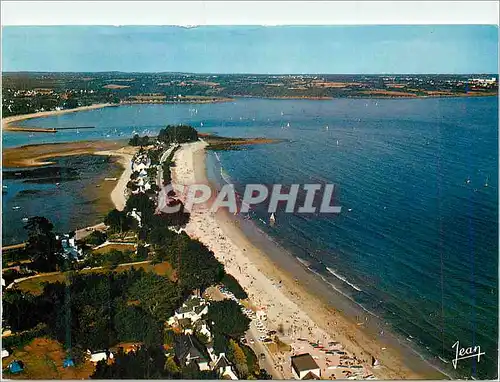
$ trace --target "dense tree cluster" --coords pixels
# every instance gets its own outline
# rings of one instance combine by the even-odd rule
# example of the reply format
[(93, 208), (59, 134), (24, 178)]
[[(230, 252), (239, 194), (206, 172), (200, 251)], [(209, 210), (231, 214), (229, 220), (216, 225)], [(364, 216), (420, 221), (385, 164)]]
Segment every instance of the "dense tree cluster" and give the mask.
[(241, 299), (247, 299), (248, 297), (247, 293), (245, 291), (238, 282), (233, 276), (229, 274), (225, 274), (221, 282), (227, 289), (233, 293), (236, 298)]
[(132, 146), (146, 146), (150, 144), (151, 144), (151, 139), (147, 136), (141, 137), (137, 134), (135, 134), (129, 141), (129, 145)]
[(85, 236), (84, 242), (89, 245), (93, 246), (97, 246), (103, 243), (107, 240), (107, 234), (104, 232), (97, 230), (93, 230), (86, 238)]
[[(213, 379), (218, 376), (213, 372), (202, 372), (193, 364), (185, 368), (167, 360), (163, 354), (162, 345), (173, 339), (163, 324), (194, 290), (202, 292), (209, 286), (222, 283), (240, 297), (247, 296), (234, 278), (225, 274), (224, 267), (207, 247), (199, 241), (191, 238), (184, 232), (178, 233), (169, 228), (186, 226), (190, 214), (184, 213), (182, 203), (177, 213), (157, 213), (154, 198), (144, 193), (130, 195), (123, 211), (111, 210), (104, 220), (111, 233), (125, 233), (135, 229), (138, 239), (137, 251), (123, 252), (113, 249), (105, 253), (89, 252), (80, 267), (115, 267), (119, 264), (151, 259), (155, 262), (168, 261), (174, 270), (171, 280), (155, 273), (132, 269), (121, 272), (91, 273), (66, 272), (67, 282), (46, 283), (41, 295), (36, 296), (14, 289), (8, 290), (3, 296), (4, 320), (15, 332), (23, 331), (37, 333), (40, 327), (44, 327), (44, 333), (61, 342), (73, 354), (82, 354), (87, 349), (107, 349), (121, 342), (137, 342), (144, 345), (132, 353), (118, 352), (112, 365), (100, 361), (92, 378), (156, 378)], [(240, 377), (256, 376), (252, 353), (238, 344), (238, 339), (248, 328), (249, 320), (242, 312), (240, 306), (231, 300), (211, 303), (207, 319), (211, 322), (215, 340), (214, 348), (230, 355)], [(52, 225), (47, 219), (38, 217), (28, 220), (29, 239), (26, 252), (40, 269), (53, 270), (60, 264), (61, 245), (55, 238)], [(108, 235), (94, 230), (82, 244), (94, 246), (104, 242)], [(141, 214), (140, 223), (129, 215), (134, 209)], [(168, 178), (173, 157), (172, 152), (168, 159)], [(191, 139), (187, 131), (184, 139)]]
[(225, 300), (212, 302), (209, 308), (207, 320), (211, 323), (212, 328), (215, 333), (221, 334), (229, 338), (237, 339), (249, 329), (250, 320), (242, 311), (240, 306), (234, 301), (226, 298)]
[(179, 367), (172, 358), (165, 359), (165, 356), (159, 347), (143, 346), (136, 350), (125, 354), (121, 349), (115, 356), (113, 364), (108, 364), (104, 361), (100, 361), (97, 365), (95, 371), (91, 377), (93, 379), (192, 379), (217, 379), (217, 374), (213, 371), (200, 371), (194, 362), (185, 367)]
[(121, 233), (126, 232), (134, 226), (134, 219), (128, 215), (126, 211), (119, 211), (116, 209), (112, 209), (107, 215), (104, 219), (104, 223), (109, 227), (110, 232)]
[(63, 264), (62, 249), (61, 242), (56, 239), (56, 235), (53, 231), (53, 225), (47, 218), (36, 216), (28, 219), (28, 221), (24, 228), (28, 230), (28, 239), (26, 244), (25, 251), (31, 260), (31, 268), (35, 270), (48, 272), (56, 270)]
[(128, 271), (117, 273), (107, 273), (105, 277), (97, 273), (71, 275), (67, 283), (58, 282), (46, 284), (42, 294), (38, 296), (16, 290), (8, 290), (3, 297), (4, 321), (15, 331), (28, 330), (41, 323), (50, 323), (47, 329), (50, 335), (68, 347), (80, 347), (84, 349), (105, 349), (121, 341), (138, 341), (154, 346), (161, 345), (163, 337), (163, 323), (181, 303), (179, 286), (166, 278), (155, 274), (133, 269)]
[(168, 125), (165, 129), (161, 129), (158, 136), (158, 140), (167, 144), (175, 143), (179, 143), (192, 142), (198, 140), (198, 135), (197, 131), (193, 127), (186, 125)]

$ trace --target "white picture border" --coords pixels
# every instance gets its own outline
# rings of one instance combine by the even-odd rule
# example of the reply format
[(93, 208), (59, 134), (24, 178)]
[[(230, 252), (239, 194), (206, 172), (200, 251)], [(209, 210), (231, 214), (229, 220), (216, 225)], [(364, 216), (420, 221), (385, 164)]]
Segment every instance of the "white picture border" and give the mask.
[(310, 25), (413, 24), (480, 24), (499, 25), (499, 1), (170, 1), (166, 2), (144, 1), (1, 1), (1, 20), (3, 26), (36, 25), (179, 25), (186, 26), (209, 25)]

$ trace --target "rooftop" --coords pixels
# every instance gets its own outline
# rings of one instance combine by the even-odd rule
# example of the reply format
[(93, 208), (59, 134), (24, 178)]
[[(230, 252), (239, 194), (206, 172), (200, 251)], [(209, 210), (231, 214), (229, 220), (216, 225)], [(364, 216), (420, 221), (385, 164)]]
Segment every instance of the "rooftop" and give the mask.
[(318, 369), (319, 367), (312, 357), (309, 353), (305, 353), (307, 354), (296, 355), (298, 356), (292, 356), (291, 359), (292, 366), (298, 374), (299, 373), (304, 371)]

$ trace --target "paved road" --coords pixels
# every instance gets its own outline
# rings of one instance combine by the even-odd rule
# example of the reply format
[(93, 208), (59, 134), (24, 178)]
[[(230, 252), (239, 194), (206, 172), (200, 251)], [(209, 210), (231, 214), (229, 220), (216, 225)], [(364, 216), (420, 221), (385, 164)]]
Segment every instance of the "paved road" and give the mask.
[[(6, 289), (10, 289), (16, 284), (26, 280), (36, 278), (60, 274), (64, 273), (62, 272), (50, 272), (48, 273), (41, 273), (31, 276), (20, 278), (13, 280), (13, 282), (6, 286)], [(119, 264), (118, 263), (117, 268), (120, 267), (132, 265), (137, 265), (149, 263), (152, 261), (148, 260), (147, 260), (145, 261), (134, 262)], [(97, 267), (90, 268), (84, 269), (86, 268), (79, 270), (82, 271), (90, 271), (95, 270), (104, 269), (107, 267), (99, 266)]]
[[(285, 379), (283, 373), (274, 366), (275, 362), (275, 359), (271, 352), (268, 350), (267, 346), (258, 339), (263, 333), (259, 332), (255, 324), (254, 320), (251, 321), (250, 328), (247, 332), (245, 337), (249, 346), (250, 346), (257, 356), (258, 357), (260, 366), (272, 375), (273, 379), (281, 380)], [(264, 360), (259, 356), (263, 353), (265, 356)], [(254, 342), (252, 345), (250, 342), (251, 338)]]
[(157, 184), (160, 189), (163, 185), (163, 181), (162, 179), (163, 175), (162, 166), (161, 166), (166, 160), (171, 153), (178, 145), (179, 144), (173, 144), (164, 152), (160, 158), (160, 164), (158, 167), (157, 180)]

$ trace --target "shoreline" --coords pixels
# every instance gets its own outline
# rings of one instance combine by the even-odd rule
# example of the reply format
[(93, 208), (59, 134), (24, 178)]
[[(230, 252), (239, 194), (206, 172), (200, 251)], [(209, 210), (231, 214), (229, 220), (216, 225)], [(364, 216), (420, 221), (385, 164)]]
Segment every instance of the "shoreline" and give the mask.
[[(315, 341), (320, 338), (324, 341), (338, 341), (344, 345), (347, 351), (361, 359), (366, 373), (372, 373), (379, 379), (417, 379), (428, 378), (441, 379), (446, 378), (422, 360), (408, 361), (404, 359), (410, 354), (403, 354), (399, 349), (369, 335), (366, 330), (362, 330), (340, 310), (332, 307), (338, 307), (341, 301), (326, 301), (311, 290), (321, 283), (316, 282), (313, 288), (313, 275), (303, 277), (307, 270), (296, 261), (290, 261), (285, 271), (265, 252), (252, 243), (235, 217), (225, 211), (219, 211), (215, 214), (201, 208), (191, 212), (191, 220), (186, 227), (186, 232), (192, 237), (198, 239), (214, 252), (216, 257), (224, 264), (228, 273), (235, 277), (247, 292), (251, 301), (261, 307), (266, 307), (268, 319), (274, 326), (283, 325), (296, 336), (308, 338)], [(206, 173), (206, 143), (198, 142), (189, 146), (183, 144), (174, 157), (173, 178), (174, 188), (179, 189), (180, 185), (199, 183), (210, 185)], [(370, 366), (372, 356), (381, 362), (381, 367), (374, 369)], [(300, 285), (298, 281), (306, 280), (305, 285)], [(323, 283), (323, 290), (329, 287)], [(380, 350), (387, 345), (387, 350)], [(291, 342), (297, 342), (295, 337)], [(279, 279), (279, 284), (274, 281)]]
[(60, 157), (89, 154), (95, 154), (102, 151), (113, 151), (120, 150), (127, 147), (125, 140), (111, 141), (96, 141), (87, 140), (83, 141), (58, 142), (50, 143), (46, 143), (26, 145), (4, 148), (2, 155), (2, 163), (4, 168), (35, 167), (51, 164), (55, 163), (48, 159)]
[(105, 104), (96, 104), (69, 109), (55, 110), (39, 112), (35, 113), (25, 114), (18, 115), (2, 118), (2, 129), (6, 131), (17, 131), (19, 132), (22, 128), (11, 126), (13, 123), (37, 118), (42, 118), (59, 115), (75, 112), (92, 110), (97, 109), (113, 106), (119, 106), (119, 104), (103, 103)]
[(164, 101), (160, 102), (150, 101), (125, 101), (115, 104), (110, 103), (96, 104), (69, 109), (53, 110), (27, 114), (23, 114), (12, 116), (2, 118), (2, 129), (6, 131), (20, 132), (29, 131), (29, 128), (25, 128), (13, 125), (13, 123), (38, 118), (42, 118), (76, 112), (94, 110), (109, 107), (129, 106), (138, 104), (142, 105), (147, 104), (156, 105), (163, 104), (167, 105), (176, 104), (204, 104), (233, 102), (239, 99), (253, 98), (254, 99), (283, 100), (308, 100), (325, 101), (339, 99), (416, 99), (443, 98), (461, 98), (498, 97), (499, 93), (491, 93), (482, 94), (478, 93), (458, 94), (438, 94), (434, 95), (430, 94), (425, 96), (419, 95), (401, 95), (393, 95), (371, 94), (340, 97), (330, 96), (272, 96), (234, 95), (214, 100), (188, 100), (180, 102), (176, 101)]
[(96, 155), (113, 156), (117, 158), (118, 162), (123, 168), (123, 170), (115, 186), (109, 195), (112, 202), (117, 210), (121, 211), (125, 208), (126, 200), (126, 186), (129, 180), (132, 173), (132, 169), (130, 164), (133, 157), (133, 155), (131, 152), (127, 152), (128, 147), (124, 147), (118, 150), (108, 151), (100, 151), (95, 153)]

